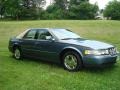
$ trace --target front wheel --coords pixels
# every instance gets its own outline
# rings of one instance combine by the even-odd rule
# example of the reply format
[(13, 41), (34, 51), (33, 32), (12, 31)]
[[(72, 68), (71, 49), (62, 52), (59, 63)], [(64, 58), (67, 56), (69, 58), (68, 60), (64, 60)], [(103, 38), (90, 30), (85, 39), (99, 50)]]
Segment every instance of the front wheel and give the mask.
[(73, 51), (68, 51), (70, 52), (67, 52), (64, 54), (62, 60), (63, 58), (63, 64), (65, 69), (69, 71), (77, 71), (81, 69), (82, 67), (82, 62), (81, 58), (78, 53), (77, 53)]
[(22, 56), (21, 53), (20, 49), (19, 48), (15, 48), (14, 53), (14, 58), (18, 60), (20, 60)]

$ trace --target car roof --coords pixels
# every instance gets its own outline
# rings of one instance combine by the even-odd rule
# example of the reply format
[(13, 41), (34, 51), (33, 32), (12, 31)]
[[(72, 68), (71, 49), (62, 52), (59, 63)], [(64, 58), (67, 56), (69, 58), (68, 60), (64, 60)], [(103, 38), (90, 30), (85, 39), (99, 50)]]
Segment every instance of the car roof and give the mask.
[(51, 30), (62, 29), (66, 29), (64, 28), (31, 28), (28, 30), (35, 29), (44, 29)]

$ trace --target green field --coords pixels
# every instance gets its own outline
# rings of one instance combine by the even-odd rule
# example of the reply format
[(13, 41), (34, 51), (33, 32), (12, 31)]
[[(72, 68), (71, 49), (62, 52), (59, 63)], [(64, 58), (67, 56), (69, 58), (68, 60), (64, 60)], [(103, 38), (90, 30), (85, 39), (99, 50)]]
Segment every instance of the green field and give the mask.
[(85, 68), (78, 72), (69, 72), (63, 69), (61, 66), (54, 64), (34, 60), (24, 59), (22, 61), (18, 61), (11, 57), (11, 55), (8, 50), (8, 42), (9, 38), (16, 35), (20, 33), (26, 29), (31, 28), (66, 28), (71, 29), (75, 32), (77, 33), (81, 36), (86, 38), (98, 40), (106, 42), (115, 45), (118, 49), (120, 52), (120, 21), (74, 21), (70, 20), (70, 21), (66, 20), (66, 21), (62, 20), (57, 21), (53, 20), (49, 21), (48, 20), (44, 21), (10, 21), (6, 21), (0, 22), (0, 90), (120, 90), (120, 61), (118, 61), (115, 65), (108, 68), (99, 69), (95, 68)]

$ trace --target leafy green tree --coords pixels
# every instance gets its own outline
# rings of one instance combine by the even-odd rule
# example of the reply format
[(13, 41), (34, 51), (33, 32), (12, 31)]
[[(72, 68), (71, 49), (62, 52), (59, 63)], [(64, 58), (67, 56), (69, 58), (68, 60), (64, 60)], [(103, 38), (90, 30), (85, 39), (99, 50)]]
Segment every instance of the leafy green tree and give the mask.
[(48, 6), (46, 10), (43, 9), (43, 5), (44, 6), (46, 2), (45, 1), (47, 0), (0, 0), (0, 16), (5, 16), (6, 18), (9, 17), (13, 19), (19, 20), (20, 19), (94, 19), (94, 17), (98, 9), (98, 6), (97, 5), (93, 5), (88, 2), (90, 0), (54, 0), (54, 3), (52, 5)]
[(54, 0), (54, 4), (60, 8), (64, 10), (68, 7), (67, 6), (68, 1), (66, 0)]
[(86, 1), (84, 2), (79, 3), (81, 4), (75, 5), (77, 4), (72, 4), (69, 8), (69, 18), (72, 19), (94, 19), (96, 14), (98, 10), (98, 6), (96, 5), (90, 4), (90, 3)]
[(22, 1), (20, 0), (5, 0), (5, 15), (3, 16), (11, 16), (9, 17), (19, 19), (19, 16), (21, 12), (20, 13), (21, 7), (20, 2)]
[(45, 10), (42, 8), (45, 6), (46, 2), (46, 0), (35, 0), (36, 8), (37, 19), (45, 19), (45, 15), (44, 17), (45, 13)]
[(48, 18), (51, 19), (65, 19), (67, 15), (67, 7), (68, 3), (67, 0), (54, 0), (54, 4), (47, 7), (46, 11), (48, 15)]
[(44, 11), (42, 9), (42, 5), (45, 4), (45, 0), (1, 0), (0, 3), (1, 4), (0, 7), (0, 14), (3, 15), (3, 13), (6, 18), (9, 17), (13, 19), (19, 20), (20, 19), (39, 19), (37, 18), (41, 16), (40, 13), (41, 15), (40, 11)]
[(0, 0), (0, 15), (1, 19), (2, 17), (5, 12), (5, 0)]
[(111, 2), (109, 2), (109, 3), (105, 9), (104, 12), (104, 16), (108, 18), (111, 18), (113, 20), (120, 20), (120, 1), (115, 0)]
[(83, 2), (88, 2), (90, 0), (70, 0), (70, 6), (74, 4), (74, 5), (78, 5)]
[(24, 19), (36, 19), (37, 18), (37, 14), (36, 11), (37, 13), (36, 9), (36, 5), (34, 1), (35, 0), (20, 0), (22, 1), (21, 4), (22, 9), (21, 10), (21, 16), (20, 14), (21, 17), (19, 18)]

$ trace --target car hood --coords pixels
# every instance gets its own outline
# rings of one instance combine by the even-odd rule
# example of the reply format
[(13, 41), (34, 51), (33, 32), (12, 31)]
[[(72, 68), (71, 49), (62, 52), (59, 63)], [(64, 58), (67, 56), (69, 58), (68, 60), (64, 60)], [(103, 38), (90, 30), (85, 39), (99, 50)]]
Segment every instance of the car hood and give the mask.
[(110, 48), (115, 46), (102, 42), (93, 40), (87, 40), (83, 39), (85, 40), (77, 39), (71, 39), (67, 40), (61, 40), (66, 43), (78, 45), (86, 47), (93, 49), (105, 49)]

